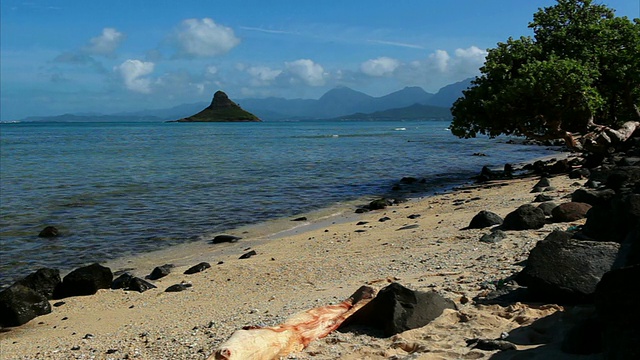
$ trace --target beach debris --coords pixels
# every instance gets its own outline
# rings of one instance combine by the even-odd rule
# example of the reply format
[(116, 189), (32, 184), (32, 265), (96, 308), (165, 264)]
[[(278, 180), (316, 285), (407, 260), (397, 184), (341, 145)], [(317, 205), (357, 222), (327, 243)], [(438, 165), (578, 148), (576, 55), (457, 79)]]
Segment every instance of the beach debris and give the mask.
[(5, 327), (19, 326), (28, 322), (38, 316), (51, 313), (51, 307), (49, 302), (46, 297), (30, 288), (26, 286), (16, 283), (0, 292), (0, 326)]
[(166, 276), (171, 273), (171, 269), (175, 266), (172, 264), (164, 264), (164, 265), (156, 267), (152, 270), (151, 274), (147, 275), (146, 278), (150, 280), (156, 280)]
[(213, 238), (210, 242), (210, 244), (215, 244), (227, 242), (233, 243), (243, 238), (237, 236), (222, 234), (223, 235), (218, 235)]
[(211, 267), (211, 265), (207, 262), (202, 262), (198, 264), (191, 267), (184, 272), (184, 274), (193, 274), (204, 271), (205, 270)]
[(269, 360), (284, 357), (291, 353), (301, 351), (313, 341), (324, 337), (339, 327), (347, 319), (373, 299), (376, 292), (374, 288), (367, 286), (362, 286), (350, 297), (338, 304), (318, 307), (294, 315), (281, 324), (273, 327), (247, 327), (232, 334), (230, 338), (220, 345), (218, 349), (207, 359), (212, 360), (234, 360), (238, 359)]
[(442, 314), (445, 309), (457, 310), (457, 307), (453, 301), (444, 297), (435, 291), (424, 292), (411, 290), (396, 282), (394, 282), (379, 291), (378, 295), (359, 310), (341, 326), (345, 327), (351, 325), (366, 325), (383, 331), (386, 337), (424, 326)]
[(135, 277), (128, 273), (124, 273), (113, 281), (110, 289), (122, 289), (132, 291), (137, 291), (141, 293), (145, 291), (156, 287), (156, 286), (140, 278)]
[(574, 202), (562, 203), (564, 204), (559, 205), (552, 210), (552, 217), (554, 222), (570, 222), (579, 220), (585, 218), (588, 211), (592, 206), (586, 203)]
[(56, 227), (52, 226), (47, 226), (41, 230), (38, 235), (38, 237), (46, 238), (50, 238), (59, 236), (59, 231)]
[(113, 274), (110, 268), (95, 263), (90, 265), (78, 268), (74, 270), (65, 276), (62, 280), (62, 282), (55, 288), (52, 299), (60, 299), (73, 296), (80, 296), (93, 295), (100, 289), (110, 289), (113, 279)]
[(542, 210), (530, 204), (523, 204), (514, 211), (506, 215), (502, 227), (505, 230), (521, 230), (538, 229), (544, 226), (546, 222), (546, 218)]
[(191, 283), (181, 282), (182, 283), (172, 285), (168, 287), (165, 291), (166, 292), (180, 292), (192, 287), (192, 284)]
[(503, 218), (496, 214), (490, 211), (482, 210), (477, 214), (473, 217), (466, 229), (477, 229), (489, 227), (495, 225), (499, 225), (503, 223)]
[(249, 251), (240, 256), (239, 259), (247, 259), (258, 254), (257, 253), (255, 250), (250, 250), (252, 251)]

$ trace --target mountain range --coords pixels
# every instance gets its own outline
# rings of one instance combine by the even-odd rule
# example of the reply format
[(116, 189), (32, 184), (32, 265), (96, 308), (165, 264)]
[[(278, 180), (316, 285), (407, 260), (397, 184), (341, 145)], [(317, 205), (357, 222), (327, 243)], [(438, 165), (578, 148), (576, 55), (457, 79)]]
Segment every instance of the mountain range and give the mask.
[[(450, 119), (451, 115), (449, 110), (455, 100), (461, 96), (463, 91), (471, 85), (471, 78), (441, 88), (436, 94), (428, 93), (420, 87), (410, 87), (379, 97), (374, 97), (347, 87), (338, 87), (330, 90), (318, 99), (289, 99), (274, 97), (237, 99), (236, 103), (265, 121), (274, 120), (337, 119), (414, 119), (425, 118)], [(165, 109), (147, 110), (109, 114), (68, 114), (53, 116), (24, 118), (23, 121), (163, 121), (181, 119), (197, 112), (209, 105), (206, 101), (196, 103), (184, 104)]]

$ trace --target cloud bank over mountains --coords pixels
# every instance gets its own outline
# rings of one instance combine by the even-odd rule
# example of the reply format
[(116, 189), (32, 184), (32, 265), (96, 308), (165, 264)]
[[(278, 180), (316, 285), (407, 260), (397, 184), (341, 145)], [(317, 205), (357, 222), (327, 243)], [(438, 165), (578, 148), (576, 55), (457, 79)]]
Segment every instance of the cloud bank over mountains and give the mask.
[[(487, 53), (475, 46), (457, 49), (451, 53), (440, 49), (428, 53), (419, 46), (411, 46), (417, 56), (411, 60), (393, 57), (395, 47), (408, 47), (399, 42), (365, 40), (370, 44), (381, 47), (380, 56), (338, 65), (336, 60), (326, 64), (312, 56), (284, 56), (278, 61), (234, 56), (235, 51), (252, 53), (250, 49), (241, 50), (245, 44), (243, 38), (231, 27), (206, 17), (185, 19), (166, 31), (158, 43), (147, 43), (148, 48), (132, 50), (126, 46), (130, 39), (139, 35), (125, 32), (115, 27), (104, 27), (100, 33), (88, 36), (83, 44), (74, 49), (64, 49), (41, 65), (40, 70), (52, 84), (63, 84), (65, 91), (56, 95), (60, 99), (88, 92), (101, 99), (101, 94), (110, 93), (122, 108), (113, 110), (127, 110), (127, 104), (144, 102), (147, 107), (165, 106), (167, 101), (184, 102), (204, 96), (219, 88), (235, 96), (311, 98), (337, 86), (351, 86), (379, 93), (390, 92), (406, 86), (418, 86), (435, 89), (446, 84), (476, 75)], [(289, 32), (246, 27), (238, 27), (244, 33), (275, 37), (297, 36)], [(53, 113), (80, 110), (53, 106), (49, 111)], [(87, 98), (88, 106), (92, 98)]]

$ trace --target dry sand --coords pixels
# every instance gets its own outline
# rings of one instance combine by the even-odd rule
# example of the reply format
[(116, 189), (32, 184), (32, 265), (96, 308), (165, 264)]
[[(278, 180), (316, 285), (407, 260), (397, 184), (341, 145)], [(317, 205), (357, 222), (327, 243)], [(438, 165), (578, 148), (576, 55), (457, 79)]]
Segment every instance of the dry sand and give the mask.
[[(499, 306), (495, 305), (478, 305), (469, 300), (491, 287), (493, 283), (519, 271), (533, 246), (552, 230), (582, 223), (550, 224), (539, 230), (507, 232), (508, 237), (495, 245), (477, 241), (489, 230), (462, 230), (480, 210), (489, 210), (503, 216), (536, 197), (530, 192), (538, 178), (532, 177), (470, 188), (415, 200), (385, 209), (356, 215), (350, 207), (343, 215), (329, 218), (320, 213), (308, 215), (310, 222), (293, 230), (271, 234), (294, 224), (289, 220), (274, 223), (269, 227), (240, 229), (234, 234), (244, 236), (238, 243), (213, 245), (202, 242), (108, 264), (114, 271), (132, 266), (134, 275), (144, 277), (156, 266), (169, 262), (177, 266), (169, 276), (153, 282), (159, 287), (142, 293), (117, 290), (101, 290), (93, 296), (67, 298), (49, 314), (0, 334), (1, 359), (204, 359), (235, 330), (247, 325), (275, 325), (296, 312), (340, 301), (365, 283), (381, 288), (394, 281), (414, 290), (435, 290), (456, 302), (460, 310), (446, 312), (429, 325), (386, 338), (364, 331), (337, 331), (313, 343), (302, 352), (290, 355), (290, 359), (409, 359), (568, 358), (560, 355), (558, 341), (565, 326), (580, 315), (580, 309), (565, 309), (553, 304)], [(518, 350), (499, 353), (468, 348), (464, 340), (472, 338), (496, 338), (506, 331), (519, 339)], [(574, 181), (561, 176), (550, 179), (556, 190), (545, 192), (561, 203), (575, 188)], [(183, 275), (184, 270), (201, 261), (211, 262), (212, 268), (193, 275)], [(167, 287), (181, 282), (192, 283), (192, 288), (176, 293), (163, 292)], [(257, 256), (241, 260), (237, 257), (250, 249), (257, 251)], [(400, 230), (410, 224), (418, 227)], [(421, 215), (413, 220), (407, 216)], [(391, 220), (379, 222), (385, 216)]]

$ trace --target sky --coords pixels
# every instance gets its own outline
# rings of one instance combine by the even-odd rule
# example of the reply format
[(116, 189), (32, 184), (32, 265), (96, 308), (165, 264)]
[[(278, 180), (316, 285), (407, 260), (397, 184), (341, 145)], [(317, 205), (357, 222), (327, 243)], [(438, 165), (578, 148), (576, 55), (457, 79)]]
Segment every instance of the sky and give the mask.
[[(419, 86), (433, 94), (443, 86), (478, 75), (487, 50), (510, 38), (533, 35), (527, 26), (537, 9), (553, 5), (554, 0), (383, 0), (272, 0), (207, 1), (203, 0), (136, 0), (90, 1), (2, 0), (0, 7), (0, 120), (7, 121), (28, 117), (77, 113), (111, 113), (163, 108), (210, 100), (215, 90), (225, 91), (231, 99), (275, 97), (316, 99), (333, 87), (346, 86), (373, 96), (382, 96), (409, 86)], [(640, 0), (599, 0), (615, 10), (617, 16), (640, 17)]]

